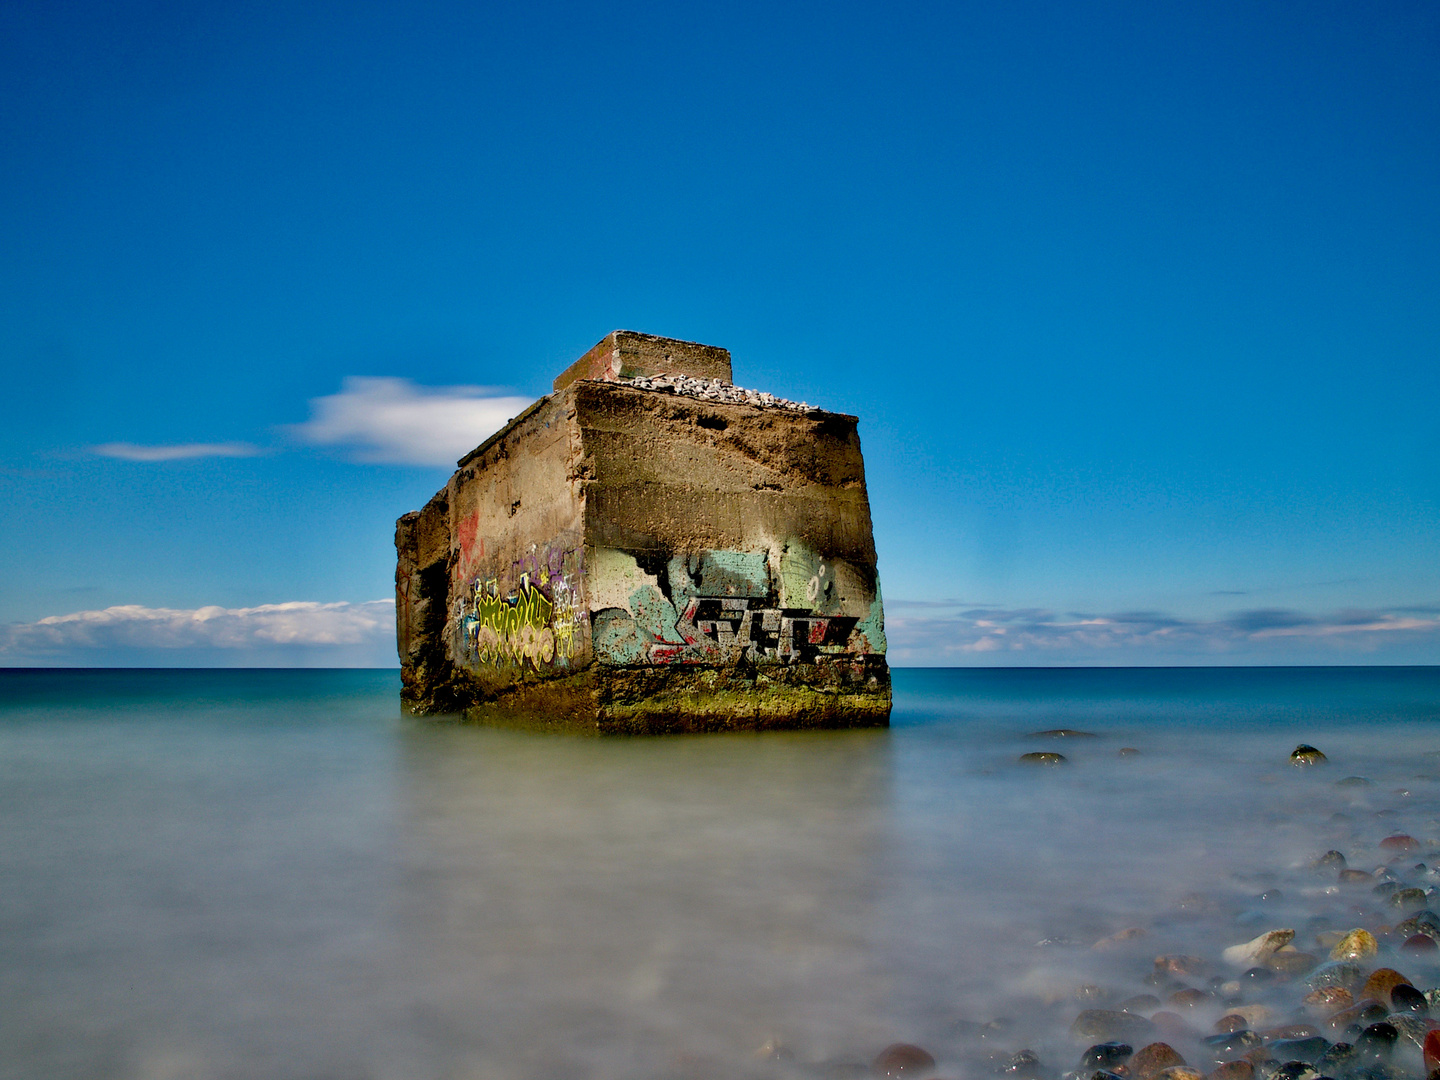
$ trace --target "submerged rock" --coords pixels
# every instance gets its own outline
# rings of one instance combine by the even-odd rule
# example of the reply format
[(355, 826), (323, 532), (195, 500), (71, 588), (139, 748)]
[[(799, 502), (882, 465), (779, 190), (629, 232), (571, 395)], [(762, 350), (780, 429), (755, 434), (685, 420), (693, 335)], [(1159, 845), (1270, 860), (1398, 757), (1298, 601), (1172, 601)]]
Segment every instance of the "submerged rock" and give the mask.
[(1440, 946), (1433, 937), (1424, 933), (1415, 933), (1404, 940), (1402, 947), (1407, 951), (1419, 954), (1435, 953)]
[(1022, 765), (1053, 767), (1069, 763), (1068, 759), (1059, 753), (1047, 752), (1029, 752), (1020, 756), (1018, 760)]
[(1379, 999), (1384, 1004), (1390, 1005), (1392, 1001), (1392, 991), (1402, 985), (1411, 986), (1409, 979), (1394, 968), (1380, 968), (1372, 972), (1363, 985), (1361, 991), (1362, 997)]
[(1423, 993), (1408, 983), (1396, 985), (1390, 992), (1390, 1000), (1391, 1008), (1397, 1013), (1407, 1013), (1423, 1017), (1428, 1016), (1430, 1007), (1428, 1001)]
[(1333, 849), (1325, 852), (1310, 863), (1310, 868), (1317, 870), (1335, 870), (1344, 869), (1347, 864), (1346, 858), (1342, 852)]
[(936, 1063), (932, 1055), (919, 1046), (905, 1043), (894, 1043), (882, 1050), (874, 1060), (871, 1067), (874, 1074), (883, 1077), (915, 1077), (921, 1072), (933, 1069)]
[(1076, 1067), (1076, 1072), (1084, 1072), (1097, 1069), (1109, 1071), (1126, 1062), (1135, 1051), (1129, 1043), (1117, 1041), (1108, 1041), (1092, 1045), (1083, 1052)]
[(1073, 729), (1060, 728), (1030, 733), (1027, 738), (1096, 738), (1095, 733)]
[(1406, 887), (1398, 889), (1390, 895), (1389, 901), (1390, 906), (1407, 910), (1425, 909), (1429, 898), (1423, 889), (1416, 887)]
[(1302, 999), (1302, 1005), (1313, 1015), (1321, 1019), (1325, 1019), (1354, 1005), (1353, 994), (1342, 985), (1321, 985)]
[(1332, 961), (1315, 969), (1306, 980), (1308, 985), (1313, 989), (1331, 986), (1338, 986), (1350, 989), (1360, 986), (1365, 977), (1364, 970), (1357, 964), (1347, 961)]
[(1374, 936), (1368, 931), (1362, 928), (1357, 928), (1348, 932), (1331, 950), (1330, 956), (1333, 961), (1345, 961), (1369, 958), (1377, 954), (1378, 944)]
[(1128, 1074), (1138, 1080), (1154, 1080), (1164, 1071), (1175, 1066), (1184, 1066), (1188, 1063), (1172, 1046), (1164, 1042), (1155, 1042), (1141, 1048), (1132, 1056), (1127, 1064)]
[(1242, 1059), (1223, 1063), (1219, 1065), (1207, 1075), (1206, 1080), (1254, 1080), (1255, 1071), (1254, 1066), (1250, 1061)]
[(1292, 765), (1304, 767), (1323, 763), (1328, 760), (1325, 754), (1316, 748), (1308, 744), (1299, 744), (1291, 754), (1289, 758)]
[(1231, 946), (1222, 951), (1222, 960), (1239, 968), (1248, 968), (1262, 963), (1294, 939), (1296, 932), (1292, 929), (1277, 929), (1266, 932), (1247, 942)]
[(1077, 1038), (1099, 1042), (1111, 1041), (1133, 1043), (1149, 1037), (1156, 1029), (1150, 1021), (1133, 1013), (1111, 1010), (1089, 1009), (1081, 1012), (1070, 1028), (1071, 1035)]
[(1390, 851), (1409, 852), (1419, 850), (1421, 845), (1415, 838), (1406, 834), (1394, 834), (1382, 840), (1379, 846), (1384, 850)]

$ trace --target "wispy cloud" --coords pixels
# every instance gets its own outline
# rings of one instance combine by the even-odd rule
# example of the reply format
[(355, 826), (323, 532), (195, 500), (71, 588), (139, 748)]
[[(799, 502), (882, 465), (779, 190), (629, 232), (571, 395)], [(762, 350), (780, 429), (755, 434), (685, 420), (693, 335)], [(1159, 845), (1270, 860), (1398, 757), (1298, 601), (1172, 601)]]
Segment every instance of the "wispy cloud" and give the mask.
[(289, 429), (308, 443), (346, 448), (356, 460), (374, 463), (450, 466), (532, 403), (530, 398), (499, 394), (491, 388), (468, 386), (425, 388), (400, 378), (353, 378), (345, 379), (340, 393), (311, 400), (312, 418)]
[(1427, 605), (1381, 610), (1346, 610), (1321, 615), (1277, 608), (1245, 610), (1214, 620), (1189, 619), (1160, 612), (1060, 613), (1040, 608), (964, 607), (950, 615), (908, 614), (909, 608), (923, 611), (929, 602), (909, 603), (886, 603), (892, 611), (886, 626), (892, 661), (902, 664), (1003, 663), (1122, 663), (1268, 660), (1272, 662), (1351, 662), (1364, 654), (1406, 649), (1406, 662), (1440, 662), (1440, 612)]
[(161, 462), (188, 459), (215, 457), (239, 458), (256, 456), (262, 453), (261, 448), (245, 442), (199, 443), (160, 445), (144, 445), (125, 442), (112, 442), (93, 447), (92, 452), (101, 456), (137, 462)]
[(174, 609), (124, 605), (42, 618), (38, 621), (0, 626), (0, 657), (28, 657), (137, 650), (255, 650), (363, 645), (392, 640), (394, 629), (394, 601), (389, 599), (357, 604), (346, 603), (290, 602), (245, 608), (202, 607), (195, 609)]

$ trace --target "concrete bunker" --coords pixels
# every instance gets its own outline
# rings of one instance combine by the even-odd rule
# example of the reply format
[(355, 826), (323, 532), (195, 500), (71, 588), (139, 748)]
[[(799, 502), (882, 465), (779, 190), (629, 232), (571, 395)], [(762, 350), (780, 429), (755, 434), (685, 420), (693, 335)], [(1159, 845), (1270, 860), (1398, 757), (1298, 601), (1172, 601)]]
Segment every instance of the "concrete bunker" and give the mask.
[(733, 386), (729, 352), (723, 348), (615, 330), (555, 379), (552, 391), (462, 459), (448, 483), (421, 509), (397, 521), (397, 634), (404, 704), (418, 713), (462, 713), (473, 719), (611, 733), (885, 725), (891, 702), (881, 595), (856, 418)]

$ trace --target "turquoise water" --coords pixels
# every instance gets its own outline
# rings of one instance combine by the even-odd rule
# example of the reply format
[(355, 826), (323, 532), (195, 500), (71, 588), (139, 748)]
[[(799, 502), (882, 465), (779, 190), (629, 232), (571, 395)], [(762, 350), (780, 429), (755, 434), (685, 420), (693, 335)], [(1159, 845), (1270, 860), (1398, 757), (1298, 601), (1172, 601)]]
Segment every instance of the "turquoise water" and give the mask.
[[(1065, 1032), (1089, 986), (1109, 995), (1137, 994), (1157, 952), (1213, 954), (1274, 924), (1309, 932), (1365, 919), (1379, 899), (1338, 892), (1302, 868), (1317, 852), (1336, 847), (1367, 869), (1386, 860), (1378, 840), (1402, 830), (1440, 849), (1440, 669), (898, 670), (891, 730), (599, 740), (502, 731), (405, 717), (398, 708), (398, 674), (388, 671), (0, 671), (0, 1075), (62, 1077), (614, 1077), (838, 1075), (896, 1039), (921, 1043), (939, 1059), (938, 1075), (983, 1075), (984, 1054), (1033, 1048), (1059, 1071), (1079, 1052)], [(1297, 771), (1285, 759), (1302, 740), (1327, 752), (1329, 767)], [(1147, 933), (1135, 948), (1095, 953), (1094, 941), (1132, 925)], [(1002, 1035), (977, 1048), (962, 1021), (1008, 1020)], [(1059, 750), (1069, 766), (1037, 770), (1016, 764), (1028, 750)], [(1051, 728), (1084, 728), (1094, 739), (1028, 738)], [(766, 1063), (756, 1051), (778, 1043), (794, 1060)]]

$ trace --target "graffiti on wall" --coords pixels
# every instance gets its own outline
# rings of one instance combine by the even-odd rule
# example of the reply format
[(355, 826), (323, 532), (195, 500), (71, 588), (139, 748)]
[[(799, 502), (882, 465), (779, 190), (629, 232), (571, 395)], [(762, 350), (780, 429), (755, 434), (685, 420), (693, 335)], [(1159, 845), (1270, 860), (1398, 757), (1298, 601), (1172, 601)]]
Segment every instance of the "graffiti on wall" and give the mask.
[(533, 546), (510, 566), (504, 576), (476, 577), (470, 581), (460, 599), (456, 619), (459, 654), (473, 664), (516, 665), (538, 671), (568, 667), (581, 648), (586, 615), (577, 596), (582, 568), (582, 550), (578, 544), (555, 543)]
[(629, 553), (605, 549), (596, 550), (590, 569), (592, 647), (598, 657), (619, 665), (652, 664), (814, 663), (825, 657), (854, 657), (884, 652), (883, 617), (877, 583), (870, 586), (853, 570), (819, 559), (799, 545), (788, 545), (778, 556), (778, 573), (772, 575), (768, 553), (722, 551), (675, 557), (654, 573), (644, 571)]

